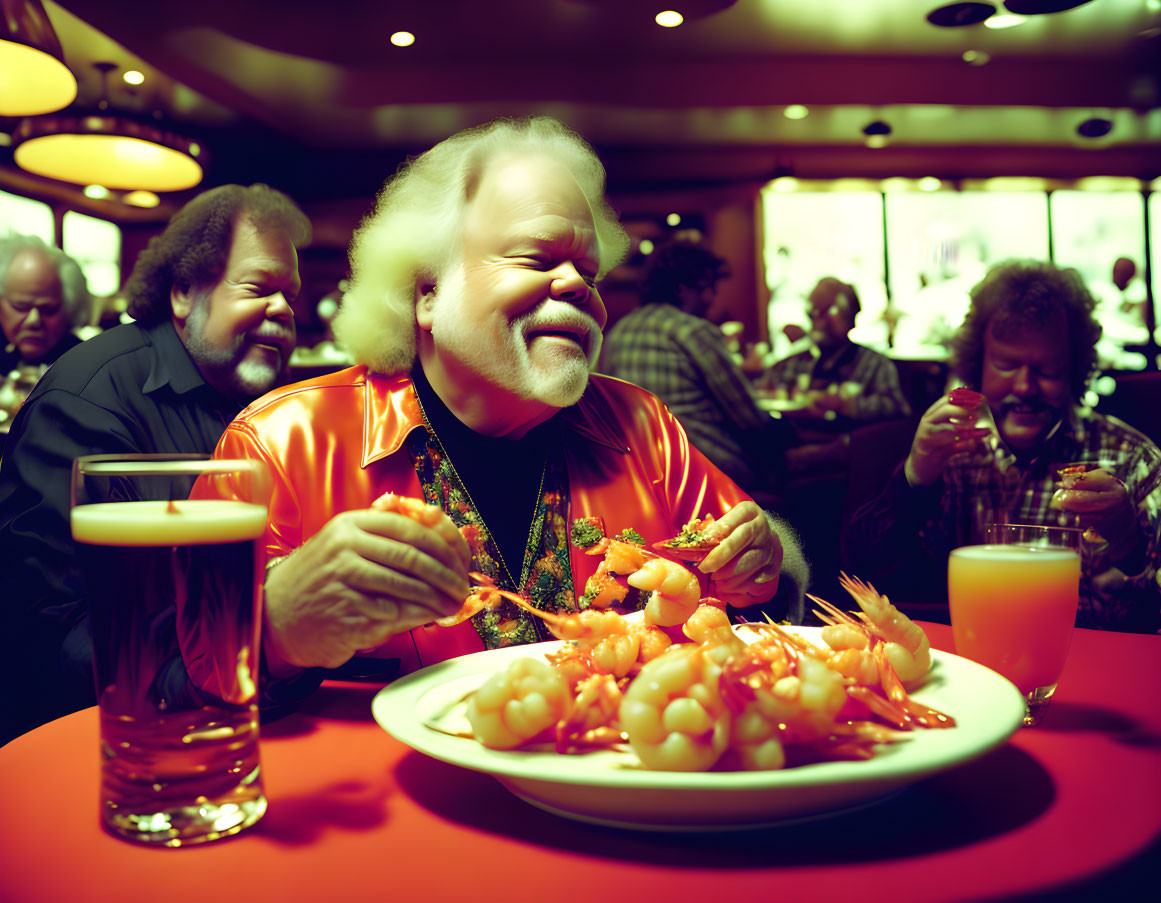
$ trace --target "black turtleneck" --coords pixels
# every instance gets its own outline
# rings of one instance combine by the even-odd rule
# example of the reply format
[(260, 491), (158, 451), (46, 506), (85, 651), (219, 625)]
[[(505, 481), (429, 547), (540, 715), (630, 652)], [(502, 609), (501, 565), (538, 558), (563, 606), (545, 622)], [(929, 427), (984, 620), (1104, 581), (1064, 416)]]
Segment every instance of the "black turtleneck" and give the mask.
[(512, 579), (518, 582), (526, 545), (539, 495), (547, 452), (555, 432), (551, 419), (531, 430), (521, 439), (494, 438), (477, 433), (465, 425), (450, 411), (427, 381), (421, 367), (417, 363), (411, 374), (416, 391), (428, 421), (448, 456), (495, 542)]

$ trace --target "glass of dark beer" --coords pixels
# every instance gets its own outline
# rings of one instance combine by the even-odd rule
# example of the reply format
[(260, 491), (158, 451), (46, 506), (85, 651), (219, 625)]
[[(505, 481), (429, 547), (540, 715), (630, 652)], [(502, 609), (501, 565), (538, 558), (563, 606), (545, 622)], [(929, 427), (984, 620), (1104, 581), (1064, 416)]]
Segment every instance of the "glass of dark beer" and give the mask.
[(267, 518), (270, 478), (264, 463), (252, 461), (213, 460), (205, 456), (95, 455), (76, 459), (72, 470), (71, 527), (87, 589), (94, 650), (94, 675), (101, 722), (101, 809), (103, 824), (116, 836), (146, 844), (178, 847), (230, 836), (259, 820), (266, 808), (259, 767), (257, 690), (259, 659), (261, 542)]

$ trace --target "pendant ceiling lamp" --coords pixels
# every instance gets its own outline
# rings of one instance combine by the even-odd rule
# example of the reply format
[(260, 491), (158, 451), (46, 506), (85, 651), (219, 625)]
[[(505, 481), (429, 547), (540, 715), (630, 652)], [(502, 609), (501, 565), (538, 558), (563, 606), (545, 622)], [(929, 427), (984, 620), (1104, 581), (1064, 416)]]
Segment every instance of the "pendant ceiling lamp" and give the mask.
[(59, 110), (71, 104), (77, 93), (77, 81), (64, 62), (60, 44), (40, 0), (0, 0), (4, 20), (0, 24), (0, 116), (30, 116)]
[(112, 112), (107, 101), (107, 77), (116, 65), (109, 63), (96, 63), (106, 81), (104, 95), (96, 114), (79, 116), (50, 115), (24, 119), (13, 133), (14, 160), (21, 168), (38, 175), (84, 185), (98, 185), (111, 189), (135, 189), (163, 192), (184, 190), (198, 185), (203, 178), (206, 153), (198, 143), (161, 128), (153, 122), (134, 119)]

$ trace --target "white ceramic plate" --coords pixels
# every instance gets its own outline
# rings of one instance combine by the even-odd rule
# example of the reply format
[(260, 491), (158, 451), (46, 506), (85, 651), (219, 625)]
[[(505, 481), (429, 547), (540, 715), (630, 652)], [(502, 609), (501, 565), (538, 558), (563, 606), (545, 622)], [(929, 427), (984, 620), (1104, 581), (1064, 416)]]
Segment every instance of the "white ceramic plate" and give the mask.
[[(581, 821), (652, 830), (719, 830), (757, 827), (844, 811), (880, 800), (915, 782), (978, 757), (1005, 742), (1021, 726), (1025, 703), (1014, 685), (996, 673), (959, 656), (935, 651), (932, 674), (912, 697), (956, 718), (955, 729), (917, 730), (909, 741), (882, 747), (871, 760), (820, 763), (775, 771), (680, 773), (644, 770), (631, 750), (607, 750), (581, 755), (559, 755), (553, 752), (491, 750), (470, 739), (432, 729), (424, 723), (453, 708), (454, 703), (518, 657), (540, 656), (559, 647), (560, 643), (545, 643), (481, 652), (437, 664), (397, 680), (376, 694), (372, 713), (382, 727), (406, 745), (437, 759), (491, 775), (521, 799), (552, 812)], [(817, 640), (817, 628), (796, 628), (802, 634)]]

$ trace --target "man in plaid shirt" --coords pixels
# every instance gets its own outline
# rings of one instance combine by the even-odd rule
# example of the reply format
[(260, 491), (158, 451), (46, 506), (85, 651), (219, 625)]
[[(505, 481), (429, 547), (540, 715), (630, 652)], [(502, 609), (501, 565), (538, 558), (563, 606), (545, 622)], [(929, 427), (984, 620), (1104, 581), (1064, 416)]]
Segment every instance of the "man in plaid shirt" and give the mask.
[(812, 323), (811, 336), (814, 346), (777, 362), (757, 381), (758, 388), (781, 390), (804, 401), (810, 413), (822, 418), (830, 412), (860, 422), (911, 416), (910, 407), (902, 392), (897, 370), (893, 361), (885, 355), (850, 340), (849, 336), (861, 307), (855, 288), (833, 277), (825, 277), (819, 281), (807, 298), (807, 313)]
[[(1079, 403), (1096, 363), (1095, 347), (1101, 331), (1093, 315), (1095, 303), (1075, 271), (1035, 262), (1010, 262), (993, 268), (972, 292), (970, 311), (956, 338), (953, 361), (957, 378), (980, 389), (987, 403), (976, 410), (943, 397), (929, 408), (920, 421), (908, 458), (897, 468), (881, 495), (858, 510), (844, 533), (844, 555), (851, 570), (904, 600), (946, 599), (946, 562), (951, 548), (983, 541), (986, 524), (997, 522), (1074, 526), (1095, 531), (1103, 541), (1082, 542), (1082, 581), (1078, 626), (1154, 633), (1161, 625), (1161, 589), (1157, 581), (1161, 541), (1161, 449), (1134, 428)], [(1100, 469), (1077, 484), (1072, 477), (1061, 480), (1060, 470), (1078, 462)]]
[(776, 434), (782, 424), (760, 408), (747, 378), (729, 354), (720, 329), (704, 317), (713, 302), (716, 284), (727, 273), (724, 260), (693, 244), (677, 242), (656, 251), (641, 285), (641, 306), (620, 319), (605, 336), (599, 372), (631, 382), (657, 395), (682, 425), (692, 443), (766, 509), (779, 509), (782, 503), (777, 476), (786, 439)]

